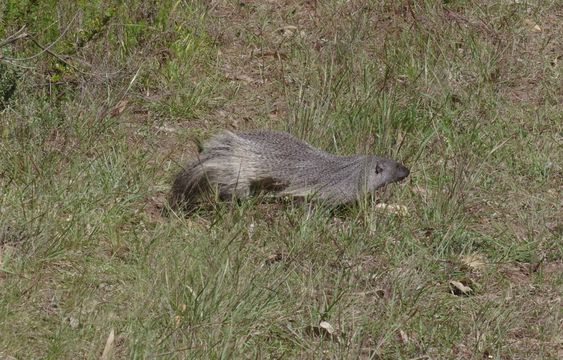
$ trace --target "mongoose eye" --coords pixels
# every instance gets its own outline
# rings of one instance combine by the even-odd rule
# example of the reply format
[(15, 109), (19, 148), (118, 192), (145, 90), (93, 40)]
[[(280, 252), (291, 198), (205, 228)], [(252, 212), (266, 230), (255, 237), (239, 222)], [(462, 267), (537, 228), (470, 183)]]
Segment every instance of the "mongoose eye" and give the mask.
[(381, 174), (379, 173), (383, 172), (383, 168), (378, 164), (377, 166), (376, 164), (375, 173), (377, 174)]

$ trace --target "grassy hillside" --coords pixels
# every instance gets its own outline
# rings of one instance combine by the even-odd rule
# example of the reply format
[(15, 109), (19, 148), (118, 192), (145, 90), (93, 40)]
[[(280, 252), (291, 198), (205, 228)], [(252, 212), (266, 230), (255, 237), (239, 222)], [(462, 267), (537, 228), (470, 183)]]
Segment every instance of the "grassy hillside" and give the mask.
[[(563, 120), (563, 6), (557, 1), (170, 1), (64, 1), (4, 0), (0, 6), (0, 359), (163, 358), (525, 359), (563, 358), (561, 299), (563, 287), (562, 150)], [(389, 156), (408, 164), (412, 172), (407, 181), (389, 186), (377, 196), (381, 202), (406, 206), (406, 216), (383, 211), (367, 201), (340, 213), (296, 204), (263, 204), (254, 199), (231, 206), (219, 204), (191, 215), (161, 216), (173, 175), (196, 150), (192, 138), (206, 138), (220, 129), (246, 129), (261, 127), (285, 130), (335, 154), (368, 153)]]

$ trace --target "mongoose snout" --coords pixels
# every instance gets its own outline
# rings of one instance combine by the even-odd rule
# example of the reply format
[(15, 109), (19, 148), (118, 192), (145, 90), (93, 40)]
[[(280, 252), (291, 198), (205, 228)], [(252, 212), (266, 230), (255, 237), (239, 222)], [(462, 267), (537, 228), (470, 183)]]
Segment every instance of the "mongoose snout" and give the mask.
[(225, 131), (213, 137), (202, 145), (199, 153), (176, 177), (172, 187), (170, 202), (172, 208), (189, 207), (195, 204), (203, 193), (215, 188), (221, 199), (244, 198), (260, 192), (268, 192), (277, 197), (289, 195), (296, 197), (309, 197), (335, 205), (353, 202), (385, 185), (405, 179), (410, 173), (409, 169), (402, 164), (393, 160), (370, 155), (337, 156), (315, 148), (307, 143), (284, 132), (268, 130), (255, 130), (246, 132), (236, 133)]
[(406, 167), (403, 165), (399, 163), (396, 163), (395, 174), (397, 178), (397, 181), (401, 181), (408, 177), (410, 173), (410, 170)]

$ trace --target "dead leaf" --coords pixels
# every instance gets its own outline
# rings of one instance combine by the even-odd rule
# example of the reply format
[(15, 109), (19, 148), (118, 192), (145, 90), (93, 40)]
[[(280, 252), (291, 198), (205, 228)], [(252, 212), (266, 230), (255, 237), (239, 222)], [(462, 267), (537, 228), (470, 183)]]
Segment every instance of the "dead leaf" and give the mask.
[(163, 126), (157, 126), (156, 129), (158, 132), (173, 133), (179, 131), (175, 127), (164, 124)]
[(403, 205), (391, 204), (380, 203), (375, 205), (375, 209), (380, 209), (392, 214), (394, 214), (400, 216), (407, 216), (408, 214), (408, 209), (407, 207)]
[(113, 348), (113, 344), (115, 339), (115, 336), (114, 329), (111, 329), (110, 333), (106, 341), (106, 343), (102, 354), (100, 358), (100, 360), (108, 360), (110, 359), (110, 355)]
[(479, 254), (470, 254), (461, 257), (461, 263), (467, 268), (471, 270), (480, 271), (484, 270), (486, 268), (486, 264), (485, 260), (483, 256)]
[(326, 338), (332, 340), (330, 341), (339, 342), (339, 337), (334, 328), (331, 324), (325, 321), (321, 321), (318, 326), (307, 326), (304, 331), (310, 336)]
[(113, 117), (115, 117), (121, 114), (125, 109), (128, 103), (128, 101), (126, 100), (122, 100), (118, 102), (110, 112), (110, 116)]
[(459, 281), (454, 280), (450, 280), (449, 283), (452, 294), (460, 296), (461, 295), (466, 295), (464, 296), (470, 295), (473, 291), (470, 287), (465, 285)]
[(404, 345), (408, 344), (409, 340), (408, 336), (407, 335), (402, 329), (398, 329), (397, 334), (402, 344)]
[(541, 32), (542, 30), (540, 26), (536, 23), (530, 19), (525, 19), (524, 22), (532, 31), (537, 32)]
[(323, 322), (320, 322), (319, 326), (327, 331), (331, 335), (335, 333), (335, 331), (332, 325), (329, 323), (325, 321), (321, 321)]
[(288, 37), (293, 35), (298, 30), (297, 26), (290, 25), (286, 25), (288, 26), (285, 26), (276, 30), (276, 32), (280, 33), (284, 36)]

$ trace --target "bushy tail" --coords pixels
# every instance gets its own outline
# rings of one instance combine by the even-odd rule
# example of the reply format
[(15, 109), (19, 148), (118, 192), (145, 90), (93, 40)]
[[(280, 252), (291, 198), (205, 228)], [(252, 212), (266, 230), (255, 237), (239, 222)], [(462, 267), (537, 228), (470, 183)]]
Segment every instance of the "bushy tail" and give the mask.
[[(232, 165), (234, 152), (241, 147), (240, 140), (238, 136), (230, 132), (226, 131), (208, 140), (204, 145), (198, 144), (199, 152), (198, 157), (190, 161), (182, 171), (178, 173), (172, 186), (169, 202), (172, 209), (177, 209), (192, 210), (204, 194), (210, 194), (212, 187), (217, 186), (219, 191), (218, 195), (227, 197), (235, 191), (237, 183), (233, 183), (239, 177), (233, 175)], [(237, 176), (240, 171), (237, 167)]]
[(189, 162), (184, 169), (177, 174), (172, 187), (169, 202), (172, 209), (175, 210), (181, 209), (188, 210), (194, 205), (201, 194), (207, 190), (209, 186), (203, 164), (205, 160), (202, 156)]

